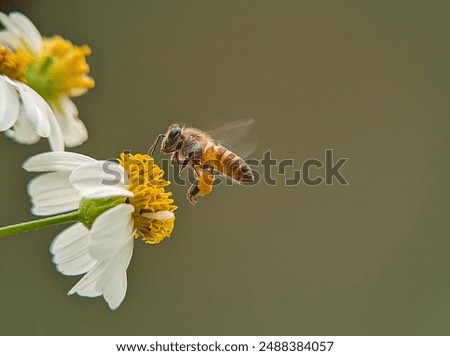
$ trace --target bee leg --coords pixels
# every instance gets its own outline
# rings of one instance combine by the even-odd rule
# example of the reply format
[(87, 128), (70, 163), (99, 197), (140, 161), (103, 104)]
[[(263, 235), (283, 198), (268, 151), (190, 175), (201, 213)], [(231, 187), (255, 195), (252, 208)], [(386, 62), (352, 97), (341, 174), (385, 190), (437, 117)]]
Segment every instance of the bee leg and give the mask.
[(181, 162), (179, 167), (178, 176), (181, 176), (182, 173), (188, 164), (189, 163), (189, 159), (185, 159), (185, 160)]
[(188, 190), (186, 196), (188, 200), (192, 205), (196, 205), (197, 201), (196, 195), (197, 196), (200, 190), (198, 186), (198, 181), (194, 182)]
[(175, 163), (179, 164), (180, 163), (179, 160), (178, 151), (177, 151), (173, 153), (171, 157), (171, 161), (170, 162), (172, 166), (176, 164)]

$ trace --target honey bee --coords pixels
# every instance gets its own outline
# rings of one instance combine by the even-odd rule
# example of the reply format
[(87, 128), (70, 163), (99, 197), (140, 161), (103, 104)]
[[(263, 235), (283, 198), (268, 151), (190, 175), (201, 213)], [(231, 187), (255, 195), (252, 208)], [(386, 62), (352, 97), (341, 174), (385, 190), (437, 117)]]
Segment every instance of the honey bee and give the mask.
[[(254, 176), (251, 169), (247, 163), (235, 153), (223, 146), (222, 143), (228, 142), (230, 146), (235, 146), (244, 140), (254, 123), (254, 118), (245, 118), (247, 119), (236, 120), (214, 130), (206, 132), (196, 128), (182, 126), (175, 124), (170, 125), (166, 133), (159, 135), (148, 151), (152, 156), (160, 139), (162, 138), (160, 152), (166, 154), (171, 154), (171, 162), (173, 166), (176, 162), (179, 166), (178, 176), (182, 173), (187, 166), (192, 167), (196, 180), (188, 190), (186, 196), (189, 202), (194, 206), (197, 202), (197, 195), (204, 196), (211, 192), (214, 180), (216, 174), (222, 174), (239, 183), (254, 183)], [(248, 142), (244, 149), (249, 154), (255, 149), (255, 141)]]

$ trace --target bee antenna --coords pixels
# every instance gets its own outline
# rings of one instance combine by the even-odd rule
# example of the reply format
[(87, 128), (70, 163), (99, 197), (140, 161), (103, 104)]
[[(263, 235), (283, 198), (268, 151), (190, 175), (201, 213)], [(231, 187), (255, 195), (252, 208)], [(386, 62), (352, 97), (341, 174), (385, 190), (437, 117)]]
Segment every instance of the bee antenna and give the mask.
[(153, 154), (160, 139), (165, 137), (165, 135), (163, 134), (159, 134), (156, 139), (152, 146), (149, 148), (148, 153), (149, 155), (153, 156)]

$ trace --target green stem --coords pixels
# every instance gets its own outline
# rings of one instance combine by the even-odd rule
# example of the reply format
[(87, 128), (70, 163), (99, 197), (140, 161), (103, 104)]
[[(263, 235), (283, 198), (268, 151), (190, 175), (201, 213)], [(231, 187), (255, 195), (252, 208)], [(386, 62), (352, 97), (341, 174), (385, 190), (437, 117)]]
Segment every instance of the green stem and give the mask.
[(80, 221), (81, 213), (78, 211), (68, 213), (50, 217), (17, 224), (11, 225), (4, 227), (0, 227), (0, 238), (24, 232), (40, 230), (41, 229), (56, 225), (72, 222)]

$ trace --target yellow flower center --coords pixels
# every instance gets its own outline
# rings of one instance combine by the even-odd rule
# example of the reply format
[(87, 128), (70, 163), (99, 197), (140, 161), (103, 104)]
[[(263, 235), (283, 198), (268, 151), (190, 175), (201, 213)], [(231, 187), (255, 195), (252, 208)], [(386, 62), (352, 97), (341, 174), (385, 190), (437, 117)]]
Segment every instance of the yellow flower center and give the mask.
[(154, 163), (153, 158), (148, 155), (126, 153), (122, 153), (119, 159), (119, 163), (128, 173), (129, 184), (128, 189), (135, 195), (127, 200), (135, 209), (133, 214), (134, 224), (136, 229), (135, 238), (141, 238), (145, 243), (152, 244), (158, 244), (166, 237), (170, 236), (174, 226), (175, 218), (172, 213), (177, 207), (171, 203), (175, 202), (171, 198), (172, 192), (165, 192), (165, 188), (171, 183), (163, 178), (164, 171)]
[(78, 96), (83, 94), (95, 85), (94, 81), (88, 74), (90, 70), (85, 58), (92, 53), (88, 45), (77, 46), (59, 36), (55, 36), (51, 38), (43, 38), (42, 47), (41, 52), (35, 57), (31, 61), (25, 76), (29, 85), (34, 89), (42, 96), (48, 100), (53, 100), (57, 99), (59, 95), (74, 96)]
[(6, 46), (0, 45), (0, 74), (3, 74), (7, 76), (11, 79), (23, 82), (26, 82), (25, 77), (25, 73), (29, 64), (31, 57), (28, 53), (22, 50), (19, 50), (15, 52), (11, 52)]

